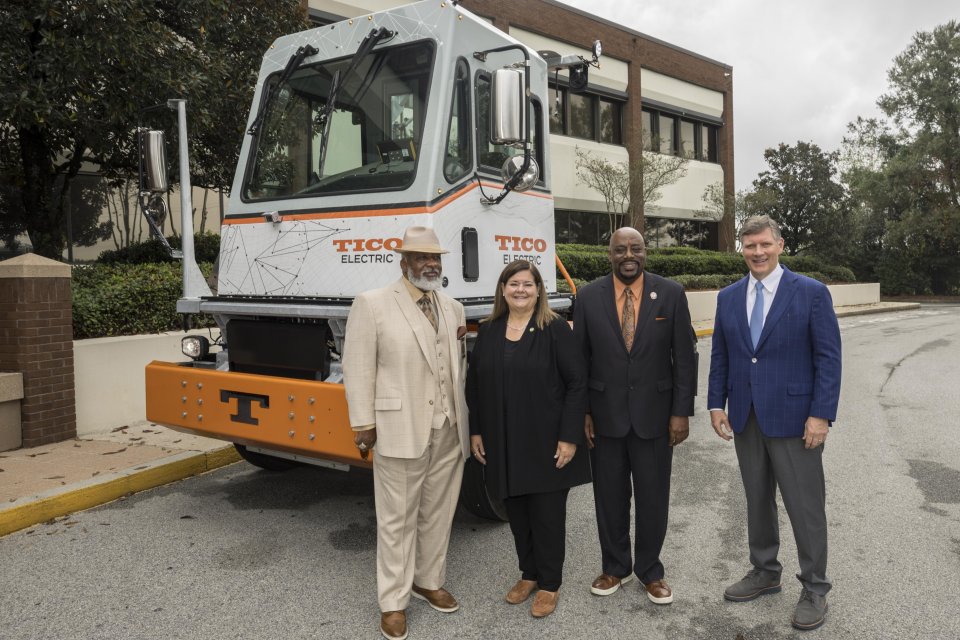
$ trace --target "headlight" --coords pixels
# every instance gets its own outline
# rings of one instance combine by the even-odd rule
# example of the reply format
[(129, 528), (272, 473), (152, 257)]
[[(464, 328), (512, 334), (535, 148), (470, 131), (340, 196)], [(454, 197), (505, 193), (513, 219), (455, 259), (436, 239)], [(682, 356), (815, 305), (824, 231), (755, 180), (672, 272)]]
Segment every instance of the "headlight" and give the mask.
[(204, 358), (208, 353), (210, 344), (208, 339), (202, 336), (187, 336), (182, 338), (181, 345), (182, 353), (187, 356), (195, 360)]

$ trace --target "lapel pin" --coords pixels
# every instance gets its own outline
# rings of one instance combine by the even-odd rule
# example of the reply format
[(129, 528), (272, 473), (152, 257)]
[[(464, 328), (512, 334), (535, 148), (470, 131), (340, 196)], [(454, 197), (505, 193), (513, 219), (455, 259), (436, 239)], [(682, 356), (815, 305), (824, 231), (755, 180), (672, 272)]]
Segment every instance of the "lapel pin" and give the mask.
[(651, 300), (656, 300), (657, 298), (658, 297), (656, 292), (654, 291), (652, 292), (651, 292), (649, 296)]

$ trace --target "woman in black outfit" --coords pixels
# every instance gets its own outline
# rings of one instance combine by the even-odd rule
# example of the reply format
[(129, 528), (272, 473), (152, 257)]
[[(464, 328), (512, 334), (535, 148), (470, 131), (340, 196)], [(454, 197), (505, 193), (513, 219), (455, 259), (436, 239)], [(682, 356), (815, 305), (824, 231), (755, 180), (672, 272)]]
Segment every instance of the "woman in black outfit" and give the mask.
[(565, 553), (566, 500), (570, 488), (591, 481), (587, 451), (577, 454), (578, 445), (583, 443), (587, 396), (586, 369), (569, 325), (549, 308), (544, 283), (536, 266), (522, 260), (510, 263), (501, 273), (495, 294), (494, 311), (480, 326), (467, 375), (467, 399), (470, 417), (471, 453), (485, 467), (486, 487), (491, 496), (504, 500), (518, 555), (521, 578), (506, 596), (507, 603), (518, 604), (526, 601), (534, 590), (538, 590), (531, 607), (533, 617), (545, 617), (556, 609)]

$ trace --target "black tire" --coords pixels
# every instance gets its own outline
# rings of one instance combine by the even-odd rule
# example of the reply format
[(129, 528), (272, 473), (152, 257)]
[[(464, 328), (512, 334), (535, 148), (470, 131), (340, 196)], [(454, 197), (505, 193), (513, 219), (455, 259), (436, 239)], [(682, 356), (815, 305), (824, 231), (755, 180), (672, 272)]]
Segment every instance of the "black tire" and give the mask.
[(292, 460), (250, 451), (243, 445), (234, 443), (234, 446), (241, 457), (249, 463), (262, 469), (276, 472), (288, 470), (300, 466), (300, 463)]
[(466, 461), (460, 495), (460, 503), (470, 513), (481, 518), (503, 522), (507, 521), (507, 512), (502, 501), (491, 498), (486, 489), (484, 478), (485, 467), (472, 458)]

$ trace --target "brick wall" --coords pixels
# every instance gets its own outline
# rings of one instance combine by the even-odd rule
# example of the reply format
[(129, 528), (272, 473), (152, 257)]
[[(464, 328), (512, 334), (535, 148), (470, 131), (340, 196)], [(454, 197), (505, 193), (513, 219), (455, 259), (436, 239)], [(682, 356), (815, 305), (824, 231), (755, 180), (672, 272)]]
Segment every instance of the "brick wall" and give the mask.
[(76, 437), (76, 427), (70, 266), (31, 254), (0, 262), (0, 371), (20, 372), (23, 377), (23, 397), (21, 405), (22, 446), (31, 447)]

